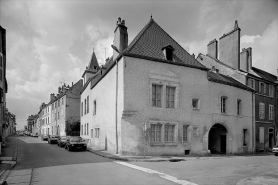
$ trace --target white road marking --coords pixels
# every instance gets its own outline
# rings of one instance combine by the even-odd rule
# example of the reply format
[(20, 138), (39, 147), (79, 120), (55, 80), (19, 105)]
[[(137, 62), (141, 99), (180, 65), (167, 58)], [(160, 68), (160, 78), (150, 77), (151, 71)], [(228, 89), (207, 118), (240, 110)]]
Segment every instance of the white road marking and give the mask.
[(160, 176), (160, 177), (176, 183), (182, 185), (197, 185), (197, 184), (187, 181), (183, 180), (179, 180), (175, 177), (165, 174), (164, 173), (153, 170), (146, 168), (138, 166), (124, 162), (118, 161), (114, 161), (114, 162), (128, 167), (142, 171), (148, 173), (152, 174), (156, 174)]

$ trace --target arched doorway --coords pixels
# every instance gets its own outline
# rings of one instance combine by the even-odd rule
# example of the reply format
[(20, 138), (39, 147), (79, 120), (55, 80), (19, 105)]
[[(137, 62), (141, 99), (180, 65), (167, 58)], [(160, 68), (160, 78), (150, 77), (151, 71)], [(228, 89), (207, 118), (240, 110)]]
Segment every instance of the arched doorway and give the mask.
[(212, 154), (226, 154), (227, 148), (227, 129), (222, 125), (218, 123), (214, 125), (213, 125), (210, 130), (209, 133), (209, 142), (208, 147), (209, 145), (209, 150), (210, 150)]

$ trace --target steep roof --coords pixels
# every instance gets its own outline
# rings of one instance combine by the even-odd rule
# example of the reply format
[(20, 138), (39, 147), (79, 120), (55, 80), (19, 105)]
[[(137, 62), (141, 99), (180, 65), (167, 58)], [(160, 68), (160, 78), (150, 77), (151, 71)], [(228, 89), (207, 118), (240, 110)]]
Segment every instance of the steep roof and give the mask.
[(162, 48), (169, 45), (174, 48), (173, 56), (174, 61), (168, 61), (168, 63), (178, 64), (182, 64), (186, 66), (191, 67), (198, 68), (206, 70), (207, 68), (200, 63), (184, 49), (169, 35), (151, 18), (145, 27), (144, 27), (123, 52), (123, 55), (136, 57), (139, 58), (146, 58), (146, 59), (163, 61), (167, 62), (163, 53)]
[(258, 75), (265, 80), (267, 80), (273, 82), (277, 81), (277, 77), (274, 75), (267, 72), (254, 67), (252, 67), (252, 70)]
[(96, 73), (99, 69), (100, 68), (95, 54), (93, 50), (93, 53), (90, 61), (88, 66), (87, 66), (85, 71), (83, 72), (82, 76), (83, 78), (85, 74), (88, 73)]
[(232, 86), (242, 89), (250, 91), (254, 91), (254, 90), (243, 84), (239, 82), (231, 77), (221, 74), (210, 71), (208, 71), (208, 80), (211, 81), (218, 83)]

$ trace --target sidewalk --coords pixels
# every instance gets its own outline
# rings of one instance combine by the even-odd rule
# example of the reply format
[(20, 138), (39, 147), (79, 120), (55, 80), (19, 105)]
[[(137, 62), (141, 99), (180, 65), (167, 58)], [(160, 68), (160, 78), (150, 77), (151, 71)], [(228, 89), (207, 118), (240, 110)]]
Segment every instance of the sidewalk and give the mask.
[(7, 144), (5, 148), (1, 148), (0, 161), (0, 184), (4, 184), (5, 180), (7, 179), (10, 174), (11, 170), (13, 169), (16, 164), (17, 158), (17, 135), (13, 135), (6, 138)]
[(134, 162), (167, 162), (165, 161), (172, 162), (187, 161), (191, 160), (204, 159), (214, 159), (226, 157), (245, 156), (258, 156), (273, 155), (273, 153), (271, 152), (263, 152), (252, 154), (245, 154), (237, 155), (227, 154), (223, 155), (213, 154), (209, 156), (194, 156), (190, 155), (186, 156), (140, 156), (122, 156), (119, 154), (114, 154), (106, 150), (91, 146), (88, 146), (86, 150), (95, 154), (103, 157), (112, 159), (116, 160)]

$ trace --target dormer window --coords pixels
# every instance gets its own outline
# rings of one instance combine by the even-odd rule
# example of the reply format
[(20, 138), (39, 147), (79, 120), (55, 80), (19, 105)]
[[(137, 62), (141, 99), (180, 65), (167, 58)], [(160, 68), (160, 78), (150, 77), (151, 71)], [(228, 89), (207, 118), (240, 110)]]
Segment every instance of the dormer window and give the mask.
[(170, 45), (168, 45), (164, 47), (163, 46), (162, 50), (164, 54), (166, 60), (174, 61), (173, 60), (173, 53), (175, 49)]

